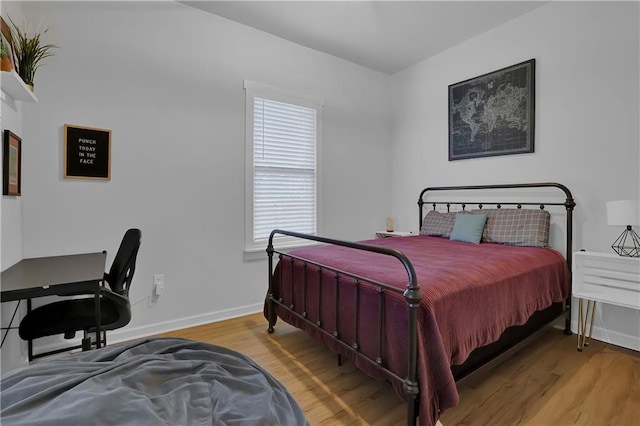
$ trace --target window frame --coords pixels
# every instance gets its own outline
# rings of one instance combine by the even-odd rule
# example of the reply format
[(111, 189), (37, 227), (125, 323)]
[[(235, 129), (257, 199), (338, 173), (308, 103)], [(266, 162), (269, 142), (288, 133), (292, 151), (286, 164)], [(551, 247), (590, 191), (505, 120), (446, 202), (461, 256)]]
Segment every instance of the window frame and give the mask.
[[(254, 97), (258, 97), (275, 101), (316, 109), (316, 168), (315, 172), (316, 210), (316, 234), (321, 234), (322, 226), (322, 134), (322, 115), (324, 103), (322, 99), (248, 80), (244, 80), (245, 100), (245, 204), (244, 208), (245, 216), (244, 260), (252, 260), (266, 258), (267, 241), (256, 243), (254, 239), (254, 206), (253, 202), (254, 186)], [(317, 244), (314, 242), (287, 237), (279, 237), (277, 248), (284, 250), (297, 247)]]

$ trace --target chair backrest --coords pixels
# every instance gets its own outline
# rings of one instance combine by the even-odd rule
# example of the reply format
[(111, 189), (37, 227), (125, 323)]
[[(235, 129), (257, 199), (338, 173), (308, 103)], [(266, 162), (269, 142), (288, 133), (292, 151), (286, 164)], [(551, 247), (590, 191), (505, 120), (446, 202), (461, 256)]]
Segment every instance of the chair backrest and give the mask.
[(141, 244), (141, 230), (133, 228), (126, 231), (115, 257), (111, 267), (109, 273), (105, 274), (105, 278), (109, 285), (112, 291), (128, 298), (129, 289), (135, 270), (136, 260), (138, 251)]

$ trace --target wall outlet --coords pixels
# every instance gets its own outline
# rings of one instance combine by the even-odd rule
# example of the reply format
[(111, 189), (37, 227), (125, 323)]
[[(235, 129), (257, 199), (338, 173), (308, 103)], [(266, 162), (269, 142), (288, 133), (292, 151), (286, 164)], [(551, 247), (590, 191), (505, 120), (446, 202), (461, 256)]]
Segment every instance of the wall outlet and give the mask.
[(164, 275), (162, 274), (157, 274), (153, 276), (153, 296), (156, 298), (163, 294), (165, 282), (164, 281)]

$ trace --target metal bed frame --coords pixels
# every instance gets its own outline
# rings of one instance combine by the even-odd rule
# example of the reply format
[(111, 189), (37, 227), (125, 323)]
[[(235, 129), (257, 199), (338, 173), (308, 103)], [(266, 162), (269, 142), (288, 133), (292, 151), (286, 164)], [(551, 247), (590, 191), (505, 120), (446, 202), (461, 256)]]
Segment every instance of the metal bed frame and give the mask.
[[(403, 253), (395, 249), (276, 229), (271, 232), (266, 250), (268, 255), (269, 288), (266, 299), (266, 309), (269, 333), (273, 333), (277, 317), (275, 306), (285, 310), (335, 341), (341, 349), (381, 370), (387, 376), (393, 377), (402, 382), (407, 401), (407, 424), (412, 425), (417, 422), (419, 386), (417, 379), (417, 314), (422, 296), (413, 265)], [(448, 212), (452, 206), (460, 206), (463, 211), (467, 205), (474, 205), (481, 209), (487, 205), (494, 205), (498, 208), (509, 205), (519, 209), (524, 205), (534, 205), (543, 210), (546, 206), (564, 206), (566, 213), (566, 236), (565, 257), (568, 268), (568, 280), (571, 287), (572, 237), (573, 210), (576, 205), (568, 188), (561, 184), (553, 182), (535, 183), (461, 186), (429, 187), (422, 190), (418, 200), (420, 229), (422, 225), (424, 204), (431, 205), (434, 210), (439, 206), (446, 206)], [(276, 234), (376, 253), (397, 259), (407, 271), (408, 284), (404, 290), (389, 285), (372, 279), (307, 260), (297, 256), (276, 250), (273, 244)], [(306, 272), (301, 283), (295, 283), (297, 291), (301, 286), (303, 303), (302, 314), (295, 311), (293, 305), (284, 305), (282, 297), (274, 298), (275, 281), (273, 257), (277, 253), (282, 267), (287, 267), (283, 259), (289, 259), (292, 269), (294, 260), (301, 261), (304, 269), (314, 268), (318, 275), (318, 309), (322, 299), (323, 287), (328, 291), (333, 290), (335, 298), (334, 322), (337, 330), (327, 330), (323, 328), (322, 320), (312, 321), (307, 318), (307, 295)], [(507, 350), (516, 346), (565, 312), (565, 334), (570, 334), (570, 291), (563, 307), (553, 305), (545, 310), (534, 313), (526, 324), (508, 328), (497, 342), (474, 350), (462, 365), (451, 367), (457, 381), (503, 354)], [(408, 328), (408, 365), (406, 377), (400, 377), (385, 366), (382, 355), (384, 291), (402, 294), (407, 302)], [(474, 202), (454, 201), (426, 201), (427, 194), (435, 192), (468, 191), (472, 190), (542, 188), (556, 188), (564, 192), (566, 198), (564, 202), (545, 201), (529, 202), (513, 202), (491, 201)], [(358, 342), (358, 302), (360, 287), (365, 283), (374, 287), (378, 294), (377, 339), (377, 356), (372, 358), (362, 353)], [(352, 281), (355, 300), (355, 311), (351, 313), (343, 312), (339, 315), (354, 314), (354, 342), (344, 341), (337, 331), (338, 315), (339, 279), (344, 276)], [(322, 280), (322, 270), (330, 271), (335, 285), (325, 284)], [(290, 295), (293, 302), (293, 282)]]

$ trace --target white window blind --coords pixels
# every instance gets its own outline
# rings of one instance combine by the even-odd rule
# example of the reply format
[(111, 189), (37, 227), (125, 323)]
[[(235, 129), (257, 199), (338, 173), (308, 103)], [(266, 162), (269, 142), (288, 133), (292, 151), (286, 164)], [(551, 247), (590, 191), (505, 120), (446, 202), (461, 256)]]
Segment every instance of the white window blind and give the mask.
[(305, 233), (316, 233), (317, 218), (316, 179), (316, 162), (317, 109), (265, 98), (254, 95), (253, 110), (253, 243), (265, 242), (271, 231), (276, 228)]

